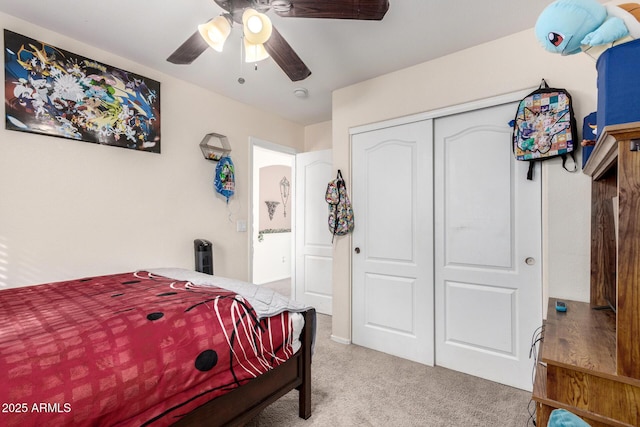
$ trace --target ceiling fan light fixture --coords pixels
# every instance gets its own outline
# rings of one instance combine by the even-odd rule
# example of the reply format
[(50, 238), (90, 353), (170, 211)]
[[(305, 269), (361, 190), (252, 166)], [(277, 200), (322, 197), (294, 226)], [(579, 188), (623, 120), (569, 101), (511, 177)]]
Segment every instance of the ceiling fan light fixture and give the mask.
[(243, 38), (245, 54), (245, 62), (249, 63), (253, 63), (261, 61), (270, 57), (267, 52), (263, 44), (254, 44), (249, 42), (246, 37)]
[(225, 42), (231, 31), (231, 25), (228, 19), (225, 16), (221, 15), (212, 19), (206, 23), (198, 26), (198, 30), (201, 36), (207, 43), (210, 47), (219, 52), (222, 52)]
[(245, 39), (251, 44), (258, 45), (265, 43), (271, 35), (273, 27), (271, 21), (268, 16), (255, 10), (255, 9), (248, 8), (244, 11), (242, 19)]

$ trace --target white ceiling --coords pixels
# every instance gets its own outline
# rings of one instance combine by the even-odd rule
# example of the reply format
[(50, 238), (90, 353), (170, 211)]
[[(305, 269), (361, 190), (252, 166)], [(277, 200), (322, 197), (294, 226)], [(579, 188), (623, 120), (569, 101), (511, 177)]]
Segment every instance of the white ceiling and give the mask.
[[(222, 53), (209, 49), (190, 65), (175, 65), (166, 61), (167, 57), (196, 30), (196, 26), (224, 11), (212, 0), (0, 0), (0, 11), (113, 53), (247, 104), (276, 113), (284, 118), (306, 125), (331, 120), (331, 94), (333, 90), (426, 61), (533, 27), (538, 15), (552, 0), (390, 0), (389, 10), (382, 21), (363, 21), (296, 18), (282, 18), (268, 11), (274, 25), (312, 71), (312, 76), (300, 82), (292, 82), (271, 59), (260, 62), (257, 70), (240, 60), (240, 28), (235, 25)], [(295, 97), (293, 91), (299, 87), (307, 88), (309, 95), (305, 100)], [(237, 83), (240, 76), (246, 80), (244, 84)], [(56, 46), (71, 51), (67, 46)]]

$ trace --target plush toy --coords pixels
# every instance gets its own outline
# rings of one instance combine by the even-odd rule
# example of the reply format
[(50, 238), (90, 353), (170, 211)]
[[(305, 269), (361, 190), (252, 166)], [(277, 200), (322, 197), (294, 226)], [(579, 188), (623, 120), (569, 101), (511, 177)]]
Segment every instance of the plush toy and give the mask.
[[(535, 33), (537, 38), (546, 50), (564, 55), (571, 55), (585, 51), (593, 55), (598, 50), (598, 55), (608, 47), (640, 37), (640, 4), (630, 3), (615, 5), (602, 5), (596, 0), (556, 0), (544, 9), (538, 18), (535, 28)], [(599, 45), (601, 49), (592, 49)]]

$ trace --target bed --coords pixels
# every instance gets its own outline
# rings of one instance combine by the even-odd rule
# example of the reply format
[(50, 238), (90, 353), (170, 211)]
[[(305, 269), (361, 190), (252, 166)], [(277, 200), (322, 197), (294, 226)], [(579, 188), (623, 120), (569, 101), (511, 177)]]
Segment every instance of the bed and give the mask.
[(315, 310), (288, 299), (264, 287), (181, 269), (149, 269), (4, 290), (0, 291), (0, 377), (0, 425), (149, 426), (186, 425), (244, 425), (268, 405), (293, 389), (299, 392), (299, 417), (306, 419), (311, 416), (311, 359), (315, 326)]

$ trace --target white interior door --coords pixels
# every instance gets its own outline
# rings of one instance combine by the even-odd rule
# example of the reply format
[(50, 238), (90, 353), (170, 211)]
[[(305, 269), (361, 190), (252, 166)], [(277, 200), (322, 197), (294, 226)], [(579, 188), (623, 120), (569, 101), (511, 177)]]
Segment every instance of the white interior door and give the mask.
[(295, 262), (295, 299), (316, 308), (317, 312), (330, 315), (332, 311), (332, 259), (333, 261), (331, 234), (328, 228), (328, 206), (325, 200), (325, 195), (327, 184), (332, 178), (332, 154), (331, 150), (318, 151), (296, 154), (296, 223)]
[(436, 119), (435, 124), (435, 207), (436, 364), (515, 387), (531, 390), (533, 360), (528, 359), (531, 336), (542, 323), (541, 247), (541, 185), (538, 173), (534, 181), (526, 181), (528, 163), (515, 161), (512, 152), (509, 122), (517, 108), (516, 102)]
[(433, 339), (433, 264), (432, 123), (427, 120), (352, 135), (352, 202), (354, 210), (355, 225), (352, 241), (352, 284), (352, 339), (353, 343), (423, 363), (432, 365), (434, 360)]

